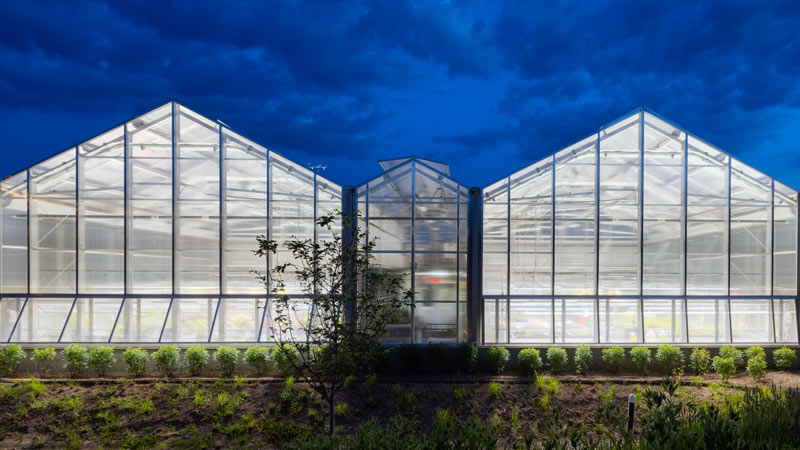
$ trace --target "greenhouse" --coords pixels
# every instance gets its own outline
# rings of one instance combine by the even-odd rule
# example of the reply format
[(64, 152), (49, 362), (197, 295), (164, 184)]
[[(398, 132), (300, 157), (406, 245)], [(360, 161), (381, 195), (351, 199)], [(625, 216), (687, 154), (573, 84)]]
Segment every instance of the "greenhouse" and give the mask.
[[(798, 193), (642, 107), (571, 146), (483, 188), (469, 188), (454, 180), (446, 164), (413, 156), (380, 161), (382, 172), (361, 185), (341, 186), (298, 164), (173, 101), (0, 181), (0, 341), (26, 343), (112, 342), (117, 343), (270, 342), (273, 305), (255, 274), (292, 260), (286, 251), (266, 260), (253, 255), (261, 234), (279, 242), (292, 238), (326, 239), (314, 220), (330, 211), (359, 209), (358, 226), (376, 241), (375, 262), (400, 275), (415, 293), (415, 306), (399, 313), (385, 335), (385, 343), (441, 343), (516, 344), (797, 343)], [(290, 276), (284, 291), (296, 302), (296, 323), (303, 324), (313, 313)]]

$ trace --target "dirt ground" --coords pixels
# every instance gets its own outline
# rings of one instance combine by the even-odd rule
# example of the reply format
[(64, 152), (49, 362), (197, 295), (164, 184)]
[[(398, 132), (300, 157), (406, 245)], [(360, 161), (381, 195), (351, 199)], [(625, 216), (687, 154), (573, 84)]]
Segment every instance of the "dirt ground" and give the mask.
[[(17, 449), (30, 448), (279, 448), (296, 437), (324, 431), (326, 426), (326, 407), (300, 382), (288, 391), (282, 378), (246, 379), (205, 379), (71, 380), (47, 379), (40, 385), (29, 380), (0, 379), (0, 448)], [(347, 405), (347, 412), (336, 420), (342, 433), (350, 434), (371, 417), (385, 424), (394, 416), (402, 416), (410, 427), (424, 431), (439, 408), (446, 409), (463, 419), (474, 417), (485, 419), (496, 414), (504, 428), (501, 449), (521, 439), (522, 433), (542, 423), (546, 418), (541, 399), (545, 394), (530, 377), (496, 376), (430, 376), (382, 377), (372, 386), (361, 381), (342, 391), (339, 402)], [(584, 426), (591, 431), (601, 429), (601, 407), (608, 397), (615, 405), (624, 406), (630, 393), (640, 393), (649, 386), (657, 388), (663, 378), (625, 375), (593, 374), (588, 376), (565, 375), (557, 377), (559, 384), (557, 393), (548, 396), (549, 404), (558, 408), (560, 421), (576, 427)], [(687, 398), (715, 401), (740, 386), (800, 387), (800, 373), (770, 372), (764, 381), (757, 382), (743, 374), (736, 375), (725, 386), (713, 375), (701, 377), (684, 375), (679, 393)], [(490, 383), (497, 383), (498, 391), (494, 396), (490, 391)]]

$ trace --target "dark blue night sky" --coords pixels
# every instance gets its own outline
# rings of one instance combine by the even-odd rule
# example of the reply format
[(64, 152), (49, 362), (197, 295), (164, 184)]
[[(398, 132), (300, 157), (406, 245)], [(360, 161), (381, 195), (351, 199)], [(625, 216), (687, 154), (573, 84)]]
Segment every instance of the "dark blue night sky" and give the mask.
[(413, 154), (450, 163), (453, 176), (464, 184), (482, 186), (583, 137), (607, 122), (643, 104), (753, 166), (799, 189), (800, 177), (800, 2), (669, 1), (609, 2), (413, 2), (225, 2), (215, 1), (78, 3), (0, 0), (0, 134), (3, 156), (1, 176), (9, 175), (116, 125), (175, 96), (186, 105), (301, 163), (327, 163), (326, 177), (345, 185), (359, 182), (381, 171), (375, 160)]

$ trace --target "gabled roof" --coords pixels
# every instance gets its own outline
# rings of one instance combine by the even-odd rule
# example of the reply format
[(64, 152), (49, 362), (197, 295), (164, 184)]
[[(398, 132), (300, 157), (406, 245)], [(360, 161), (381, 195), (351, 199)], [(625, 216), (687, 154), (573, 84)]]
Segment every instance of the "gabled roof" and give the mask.
[(415, 160), (420, 161), (442, 173), (450, 177), (449, 165), (423, 158), (418, 157), (414, 155), (404, 157), (384, 160), (379, 160), (379, 163), (385, 172), (386, 171), (403, 164), (411, 160)]

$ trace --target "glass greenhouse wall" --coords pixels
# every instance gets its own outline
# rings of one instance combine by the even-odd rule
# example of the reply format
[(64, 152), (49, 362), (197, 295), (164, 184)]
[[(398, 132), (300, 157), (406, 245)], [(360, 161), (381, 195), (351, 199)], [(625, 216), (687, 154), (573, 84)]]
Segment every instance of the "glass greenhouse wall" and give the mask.
[(798, 343), (795, 301), (797, 294), (798, 193), (647, 111), (641, 109), (605, 127), (589, 137), (483, 189), (483, 343), (621, 343)]
[[(179, 104), (171, 102), (2, 181), (0, 188), (0, 340), (10, 342), (245, 342), (270, 341), (270, 309), (266, 290), (253, 275), (288, 259), (290, 255), (278, 254), (276, 258), (262, 259), (253, 255), (258, 234), (282, 241), (292, 238), (324, 239), (314, 225), (317, 216), (341, 208), (341, 187)], [(288, 280), (286, 288), (302, 310), (303, 301), (297, 283)]]

